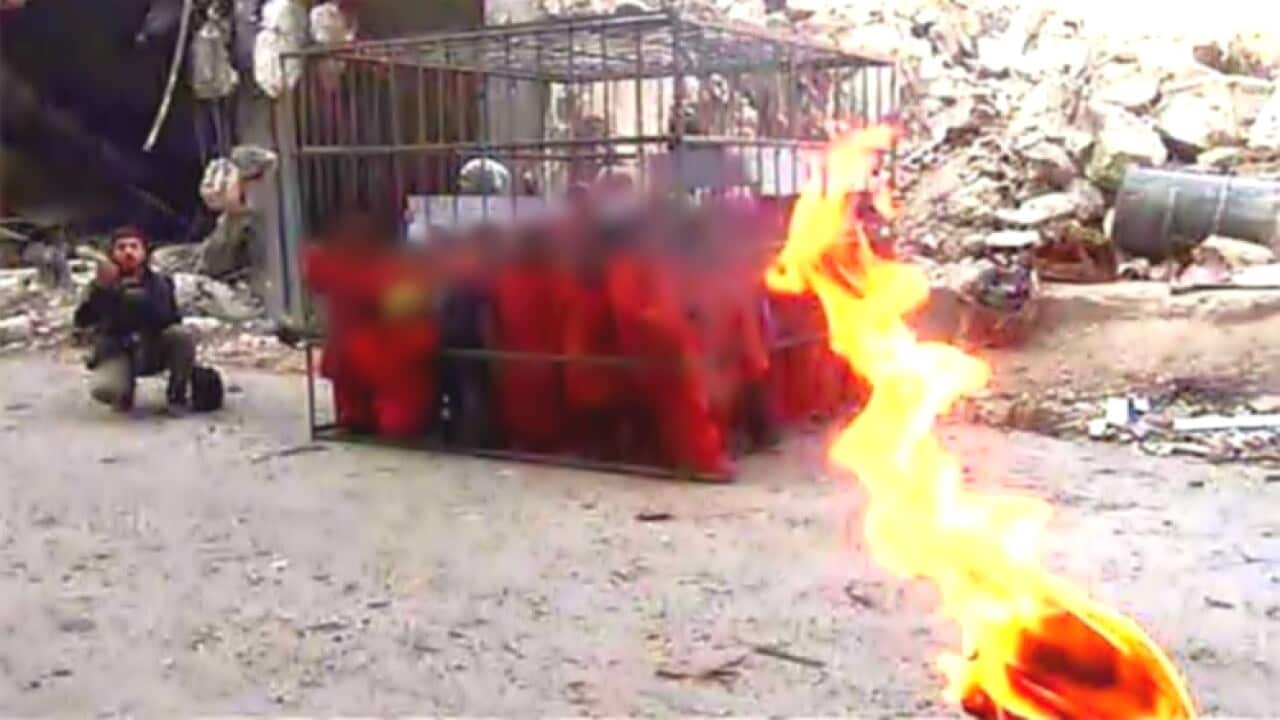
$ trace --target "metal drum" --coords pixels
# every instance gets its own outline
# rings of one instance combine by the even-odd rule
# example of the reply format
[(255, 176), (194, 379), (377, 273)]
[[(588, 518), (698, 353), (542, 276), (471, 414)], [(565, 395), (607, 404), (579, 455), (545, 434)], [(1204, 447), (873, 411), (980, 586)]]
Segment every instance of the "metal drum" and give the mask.
[(1212, 235), (1221, 235), (1280, 249), (1280, 183), (1247, 178), (1129, 167), (1116, 200), (1113, 234), (1115, 244), (1129, 254), (1157, 261), (1170, 257), (1181, 248), (1195, 245)]

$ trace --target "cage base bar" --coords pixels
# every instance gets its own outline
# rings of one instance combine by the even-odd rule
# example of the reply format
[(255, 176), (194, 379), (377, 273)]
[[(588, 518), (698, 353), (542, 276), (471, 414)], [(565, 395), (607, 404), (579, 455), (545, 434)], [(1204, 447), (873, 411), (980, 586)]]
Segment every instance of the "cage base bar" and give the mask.
[(729, 475), (715, 475), (689, 472), (663, 466), (594, 460), (571, 455), (453, 446), (428, 438), (401, 440), (354, 432), (333, 424), (313, 426), (312, 434), (317, 441), (343, 443), (419, 451), (440, 455), (448, 455), (569, 469), (648, 478), (669, 481), (725, 484), (735, 479)]

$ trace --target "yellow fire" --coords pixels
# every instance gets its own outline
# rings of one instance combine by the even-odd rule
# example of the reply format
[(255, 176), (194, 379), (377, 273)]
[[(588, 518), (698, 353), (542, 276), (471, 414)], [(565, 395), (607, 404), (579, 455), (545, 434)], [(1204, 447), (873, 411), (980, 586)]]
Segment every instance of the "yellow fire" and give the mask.
[[(848, 193), (873, 190), (877, 164), (898, 138), (894, 127), (872, 127), (834, 144), (828, 152), (824, 178), (813, 178), (798, 200), (785, 246), (765, 277), (772, 290), (788, 293), (815, 293), (824, 308), (831, 346), (872, 388), (869, 403), (829, 447), (829, 461), (853, 474), (869, 493), (865, 530), (873, 557), (897, 575), (930, 579), (941, 590), (941, 611), (962, 629), (962, 649), (942, 655), (937, 663), (949, 682), (945, 695), (971, 714), (983, 718), (1192, 718), (1195, 712), (1189, 693), (1172, 663), (1132, 620), (1092, 600), (1080, 589), (1049, 573), (1040, 562), (1040, 540), (1051, 517), (1050, 505), (1033, 497), (981, 494), (965, 487), (959, 462), (941, 446), (933, 431), (935, 419), (960, 397), (983, 388), (990, 376), (987, 364), (951, 345), (918, 341), (903, 317), (928, 299), (928, 282), (919, 268), (877, 257), (869, 249), (862, 226), (848, 218)], [(884, 214), (896, 212), (890, 188), (881, 184), (875, 205)]]

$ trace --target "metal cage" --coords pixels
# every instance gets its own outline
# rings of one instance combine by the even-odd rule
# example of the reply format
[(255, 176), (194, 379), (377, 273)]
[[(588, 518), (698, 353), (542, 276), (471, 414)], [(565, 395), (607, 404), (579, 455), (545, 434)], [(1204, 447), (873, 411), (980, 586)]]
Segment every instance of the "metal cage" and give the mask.
[[(611, 172), (627, 174), (642, 190), (660, 185), (688, 198), (742, 194), (786, 200), (816, 171), (818, 154), (842, 123), (879, 122), (897, 113), (900, 89), (892, 62), (758, 29), (710, 23), (660, 11), (610, 16), (578, 16), (397, 39), (312, 47), (283, 57), (284, 74), (297, 80), (277, 107), (275, 124), (281, 156), (280, 294), (286, 316), (301, 327), (313, 324), (313, 313), (297, 262), (305, 242), (339, 213), (356, 208), (397, 223), (407, 216), (434, 226), (454, 226), (482, 220), (507, 222), (533, 212), (574, 185)], [(312, 349), (307, 345), (309, 418), (313, 435), (329, 437), (335, 428), (317, 418)], [(668, 473), (670, 469), (553, 458), (557, 462), (638, 472)], [(502, 352), (445, 350), (445, 354), (498, 358)], [(493, 449), (469, 448), (481, 454), (544, 460)], [(570, 358), (547, 356), (546, 362), (572, 362)]]

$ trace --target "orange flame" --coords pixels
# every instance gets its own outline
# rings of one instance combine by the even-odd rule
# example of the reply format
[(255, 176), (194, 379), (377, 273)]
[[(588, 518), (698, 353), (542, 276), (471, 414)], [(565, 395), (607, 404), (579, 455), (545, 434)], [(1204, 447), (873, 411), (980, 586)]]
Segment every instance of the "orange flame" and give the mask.
[(1088, 598), (1084, 591), (1049, 573), (1039, 562), (1039, 543), (1052, 512), (1049, 504), (1031, 497), (980, 494), (964, 487), (959, 461), (943, 449), (932, 431), (934, 420), (958, 398), (982, 388), (990, 378), (987, 364), (948, 344), (918, 341), (903, 317), (928, 299), (928, 282), (919, 268), (878, 258), (870, 251), (862, 227), (847, 218), (849, 192), (876, 191), (877, 208), (888, 217), (897, 211), (890, 187), (873, 183), (880, 159), (898, 138), (897, 128), (881, 126), (862, 130), (828, 149), (825, 184), (817, 177), (807, 185), (794, 210), (787, 243), (765, 277), (772, 290), (788, 293), (814, 292), (824, 308), (831, 345), (873, 388), (868, 404), (829, 447), (830, 462), (854, 474), (869, 492), (865, 531), (873, 557), (899, 575), (928, 578), (941, 589), (941, 612), (962, 627), (962, 651), (942, 654), (938, 664), (948, 681), (947, 698), (979, 718), (1192, 718), (1195, 712), (1188, 692), (1171, 662), (1132, 620)]

